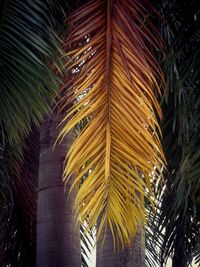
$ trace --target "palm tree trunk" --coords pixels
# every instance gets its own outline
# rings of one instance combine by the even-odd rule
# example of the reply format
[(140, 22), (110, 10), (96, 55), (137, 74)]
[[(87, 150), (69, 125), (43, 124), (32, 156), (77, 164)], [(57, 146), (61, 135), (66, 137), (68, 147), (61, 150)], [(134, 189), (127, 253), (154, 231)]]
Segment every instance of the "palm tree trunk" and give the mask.
[(80, 240), (80, 230), (79, 225), (75, 227), (74, 216), (72, 209), (74, 195), (73, 191), (68, 199), (66, 192), (69, 192), (70, 183), (67, 184), (65, 194), (64, 191), (64, 187), (61, 182), (63, 166), (63, 161), (67, 151), (74, 138), (75, 133), (73, 132), (68, 135), (63, 141), (63, 142), (54, 149), (53, 148), (58, 133), (57, 124), (55, 118), (45, 120), (42, 126), (41, 133), (41, 143), (40, 158), (39, 175), (37, 217), (37, 267), (81, 267)]
[(135, 238), (133, 242), (131, 247), (127, 247), (122, 251), (118, 253), (116, 249), (116, 253), (114, 251), (112, 235), (110, 229), (108, 229), (106, 235), (105, 239), (102, 247), (103, 233), (97, 242), (97, 267), (144, 267), (145, 265), (145, 243), (144, 230), (140, 228), (140, 231)]

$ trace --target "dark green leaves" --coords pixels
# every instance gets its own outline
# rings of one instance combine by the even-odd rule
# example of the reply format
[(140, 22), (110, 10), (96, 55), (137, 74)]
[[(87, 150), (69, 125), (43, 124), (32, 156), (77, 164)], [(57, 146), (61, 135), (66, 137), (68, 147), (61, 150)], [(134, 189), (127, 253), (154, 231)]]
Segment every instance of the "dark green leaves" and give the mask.
[(199, 86), (200, 82), (200, 45), (199, 22), (198, 1), (177, 1), (162, 1), (163, 5), (161, 9), (161, 14), (164, 18), (166, 23), (162, 28), (163, 34), (168, 44), (167, 60), (163, 68), (164, 70), (167, 82), (167, 101), (162, 107), (164, 116), (163, 131), (163, 145), (168, 163), (168, 170), (163, 173), (165, 178), (165, 185), (160, 188), (162, 195), (160, 206), (160, 218), (155, 229), (159, 237), (163, 232), (163, 242), (161, 245), (161, 266), (164, 266), (169, 256), (172, 256), (173, 267), (178, 266), (188, 266), (195, 254), (198, 260), (199, 250), (199, 239), (200, 233), (199, 229), (200, 219), (199, 203), (200, 191), (200, 96)]
[(0, 131), (3, 136), (10, 139), (19, 140), (23, 135), (29, 133), (31, 122), (38, 124), (44, 113), (48, 112), (50, 103), (53, 95), (57, 89), (56, 80), (52, 70), (52, 65), (55, 59), (55, 56), (58, 51), (58, 41), (54, 31), (55, 21), (52, 15), (52, 7), (50, 2), (38, 0), (31, 1), (25, 0), (7, 0), (3, 8), (3, 15), (0, 26)]

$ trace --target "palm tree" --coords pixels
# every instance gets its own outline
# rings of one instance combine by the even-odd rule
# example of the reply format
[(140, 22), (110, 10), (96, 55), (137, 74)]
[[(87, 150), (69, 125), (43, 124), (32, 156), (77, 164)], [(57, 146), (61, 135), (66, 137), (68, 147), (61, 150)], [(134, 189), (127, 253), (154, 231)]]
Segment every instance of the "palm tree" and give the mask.
[(129, 246), (125, 247), (125, 249), (118, 252), (114, 251), (112, 234), (110, 230), (107, 230), (105, 239), (102, 247), (102, 245), (103, 239), (102, 241), (103, 236), (102, 235), (99, 241), (98, 239), (97, 246), (96, 267), (108, 267), (112, 266), (123, 267), (129, 266), (140, 267), (145, 266), (145, 239), (144, 230), (140, 228), (140, 231), (133, 240), (131, 246)]
[[(1, 92), (0, 103), (1, 107), (0, 120), (0, 131), (1, 167), (0, 172), (1, 182), (0, 203), (1, 207), (0, 222), (1, 220), (0, 237), (1, 241), (0, 256), (0, 266), (35, 266), (36, 250), (36, 205), (39, 167), (39, 131), (38, 127), (44, 115), (51, 111), (51, 103), (58, 88), (58, 83), (51, 66), (60, 51), (58, 40), (56, 36), (57, 24), (57, 18), (60, 11), (56, 8), (56, 2), (35, 0), (36, 1), (15, 1), (9, 0), (3, 2), (1, 6), (0, 43), (0, 88)], [(66, 241), (64, 245), (68, 244), (70, 257), (76, 259), (79, 264), (80, 260), (80, 245), (79, 230), (69, 223), (73, 213), (69, 207), (64, 204), (64, 190), (61, 185), (56, 196), (60, 196), (59, 206), (63, 206), (63, 215), (60, 219), (60, 231), (64, 230), (71, 236), (77, 234), (77, 240), (71, 238), (71, 243), (65, 236), (63, 231), (59, 237)], [(49, 160), (57, 155), (57, 173), (55, 177), (57, 183), (61, 179), (62, 149), (58, 149), (53, 152), (49, 149)], [(50, 183), (51, 175), (41, 177), (42, 172), (49, 166), (49, 161), (43, 162), (40, 168), (40, 190), (43, 182)], [(41, 232), (40, 223), (38, 233), (43, 235), (41, 245), (45, 242), (45, 231)], [(44, 142), (40, 145), (42, 152), (48, 151)], [(44, 210), (38, 209), (38, 215), (44, 214)], [(38, 265), (43, 264), (38, 253)], [(55, 129), (50, 131), (54, 134), (51, 138), (55, 140)], [(66, 245), (61, 253), (57, 250), (59, 256), (67, 249)], [(44, 196), (41, 189), (39, 195), (40, 199)], [(54, 224), (54, 238), (57, 229)], [(64, 216), (68, 216), (68, 219), (65, 224)], [(79, 245), (72, 245), (75, 240)], [(52, 210), (49, 206), (49, 215)]]
[[(37, 160), (39, 153), (37, 138), (38, 134), (34, 133), (27, 137), (32, 128), (35, 128), (34, 124), (38, 125), (43, 113), (48, 111), (48, 102), (44, 99), (51, 96), (56, 89), (55, 82), (55, 78), (47, 63), (53, 58), (56, 43), (51, 20), (46, 21), (43, 15), (51, 17), (51, 9), (46, 3), (35, 1), (1, 1), (0, 44), (0, 92), (1, 90), (0, 103), (1, 108), (0, 117), (1, 176), (1, 212), (0, 216), (1, 224), (0, 234), (1, 240), (1, 249), (0, 266), (34, 266), (35, 260), (36, 199), (36, 193), (38, 165)], [(29, 139), (34, 137), (34, 145)], [(44, 84), (46, 88), (44, 91)]]
[[(112, 1), (100, 0), (87, 1), (86, 5), (80, 7), (69, 19), (69, 37), (65, 40), (67, 53), (65, 84), (61, 90), (62, 100), (60, 101), (61, 113), (68, 114), (63, 122), (60, 138), (64, 138), (62, 144), (53, 151), (51, 149), (57, 134), (55, 127), (59, 120), (54, 116), (43, 121), (39, 167), (39, 132), (37, 127), (46, 113), (52, 109), (50, 104), (57, 89), (57, 82), (50, 66), (59, 47), (55, 33), (59, 17), (62, 24), (62, 17), (56, 7), (58, 2), (64, 7), (64, 1), (18, 0), (6, 0), (1, 2), (0, 11), (0, 104), (1, 108), (0, 119), (0, 245), (0, 266), (35, 266), (36, 240), (36, 191), (39, 171), (40, 175), (39, 185), (38, 234), (38, 266), (51, 266), (55, 260), (57, 265), (64, 266), (70, 262), (74, 266), (80, 266), (79, 230), (72, 227), (72, 200), (76, 191), (71, 193), (71, 200), (65, 200), (60, 187), (50, 181), (60, 177), (64, 155), (63, 149), (71, 138), (68, 133), (77, 123), (82, 122), (81, 132), (69, 152), (69, 160), (64, 172), (65, 178), (76, 177), (73, 183), (69, 180), (66, 190), (71, 186), (79, 188), (75, 203), (78, 219), (89, 221), (89, 228), (93, 227), (98, 218), (98, 253), (97, 266), (127, 266), (131, 263), (135, 266), (144, 266), (144, 238), (143, 225), (145, 214), (145, 204), (149, 207), (153, 197), (160, 197), (159, 212), (156, 217), (150, 211), (149, 222), (150, 227), (146, 232), (146, 247), (151, 250), (155, 241), (160, 246), (161, 255), (160, 259), (155, 251), (148, 258), (149, 266), (153, 266), (154, 259), (163, 267), (169, 256), (173, 257), (173, 266), (187, 266), (194, 256), (199, 259), (199, 152), (199, 95), (197, 90), (199, 82), (199, 49), (197, 1), (188, 2), (173, 0), (159, 1), (157, 6), (166, 23), (158, 24), (167, 43), (167, 59), (163, 67), (167, 82), (166, 100), (161, 100), (164, 117), (163, 124), (160, 124), (161, 109), (158, 100), (160, 87), (163, 83), (163, 77), (154, 55), (160, 56), (163, 44), (154, 25), (156, 13), (147, 2), (114, 0)], [(163, 127), (163, 145), (169, 169), (164, 170), (165, 186), (155, 187), (151, 179), (159, 176), (164, 160), (158, 130)], [(57, 173), (44, 180), (41, 179), (47, 168), (56, 169)], [(49, 227), (48, 218), (52, 214), (52, 222), (59, 218), (59, 229), (55, 224)], [(79, 1), (67, 1), (67, 8), (71, 10)], [(63, 208), (57, 209), (51, 193), (55, 189), (56, 204)], [(65, 235), (74, 237), (71, 243), (66, 241)], [(65, 220), (65, 212), (69, 212), (69, 221)], [(57, 242), (59, 248), (55, 250), (52, 242)], [(57, 234), (51, 236), (48, 243), (48, 236), (51, 231)], [(154, 176), (149, 179), (149, 174), (153, 170)], [(139, 227), (140, 232), (132, 243)], [(118, 256), (115, 250), (122, 250)], [(135, 250), (139, 256), (134, 258)], [(69, 256), (74, 255), (74, 262)], [(70, 252), (65, 254), (64, 249)], [(47, 196), (49, 201), (45, 202)]]
[[(63, 162), (65, 154), (75, 137), (75, 132), (71, 132), (63, 141), (63, 142), (52, 151), (52, 148), (56, 140), (58, 133), (58, 128), (56, 116), (50, 116), (43, 123), (41, 131), (40, 161), (39, 168), (38, 200), (37, 211), (37, 267), (47, 267), (51, 266), (60, 267), (68, 266), (77, 267), (81, 266), (80, 234), (79, 229), (79, 225), (75, 226), (72, 201), (74, 201), (74, 196), (72, 193), (68, 199), (64, 193), (63, 187), (61, 181), (63, 166)], [(71, 185), (67, 185), (65, 189), (68, 193), (68, 187)]]

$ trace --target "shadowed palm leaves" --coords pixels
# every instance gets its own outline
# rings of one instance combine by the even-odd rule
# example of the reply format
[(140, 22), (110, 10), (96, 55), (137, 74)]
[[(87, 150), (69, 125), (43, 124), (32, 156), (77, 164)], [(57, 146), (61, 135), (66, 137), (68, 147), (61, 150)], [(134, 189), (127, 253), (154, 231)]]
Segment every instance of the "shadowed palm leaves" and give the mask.
[(36, 199), (37, 171), (38, 167), (34, 147), (29, 145), (32, 144), (23, 138), (29, 133), (34, 123), (38, 125), (44, 113), (48, 111), (48, 106), (56, 89), (56, 80), (49, 65), (57, 51), (57, 43), (54, 31), (54, 20), (51, 7), (50, 2), (36, 0), (32, 1), (8, 0), (1, 2), (0, 41), (0, 130), (1, 164), (0, 176), (1, 184), (0, 192), (1, 206), (0, 218), (1, 222), (0, 235), (1, 242), (0, 253), (0, 266), (34, 266), (35, 258), (35, 231), (36, 223), (35, 219)]
[[(199, 136), (200, 126), (200, 105), (199, 82), (200, 56), (199, 13), (197, 7), (197, 1), (163, 1), (163, 5), (161, 9), (163, 15), (166, 19), (166, 25), (162, 28), (163, 34), (167, 41), (168, 45), (168, 56), (167, 63), (164, 67), (167, 81), (167, 103), (163, 103), (164, 116), (163, 131), (164, 140), (163, 145), (168, 163), (168, 172), (165, 173), (166, 181), (165, 187), (162, 187), (163, 192), (160, 209), (160, 217), (155, 230), (160, 238), (163, 233), (163, 242), (161, 246), (161, 265), (164, 266), (169, 256), (172, 256), (173, 263), (173, 267), (182, 266), (188, 266), (192, 259), (199, 249), (199, 229), (200, 221), (199, 204), (200, 182), (200, 140)], [(151, 225), (152, 229), (155, 226)]]
[(1, 19), (0, 30), (0, 103), (1, 110), (0, 117), (0, 128), (1, 134), (7, 138), (18, 140), (30, 130), (31, 121), (38, 125), (43, 113), (48, 111), (48, 105), (51, 100), (52, 94), (56, 89), (55, 77), (49, 67), (50, 61), (52, 61), (56, 51), (57, 43), (56, 37), (54, 31), (54, 19), (51, 12), (51, 5), (45, 1), (35, 0), (33, 1), (7, 0), (1, 10), (2, 15)]
[[(59, 23), (64, 20), (61, 8), (62, 1), (21, 0), (7, 0), (0, 3), (0, 12), (1, 16), (0, 27), (0, 103), (1, 110), (0, 115), (0, 145), (1, 149), (0, 176), (0, 203), (1, 207), (0, 218), (1, 222), (0, 235), (0, 265), (2, 266), (35, 266), (36, 213), (36, 203), (38, 171), (38, 144), (36, 136), (31, 136), (34, 144), (28, 140), (27, 144), (27, 135), (34, 125), (38, 125), (45, 113), (50, 112), (50, 105), (57, 88), (57, 82), (50, 66), (55, 60), (55, 55), (59, 53), (58, 41), (56, 36), (55, 31), (61, 33), (63, 28)], [(87, 239), (82, 239), (85, 244)], [(68, 4), (73, 5), (69, 0)], [(37, 155), (34, 153), (37, 149)]]
[[(66, 67), (68, 74), (63, 92), (61, 111), (69, 107), (69, 112), (63, 122), (63, 128), (60, 134), (61, 140), (78, 122), (87, 117), (89, 121), (84, 128), (72, 146), (67, 156), (67, 163), (64, 172), (65, 181), (73, 174), (77, 174), (72, 187), (80, 184), (82, 176), (90, 170), (88, 175), (80, 188), (75, 201), (75, 207), (78, 217), (83, 221), (89, 216), (89, 228), (93, 227), (99, 216), (101, 216), (98, 237), (103, 227), (110, 227), (114, 241), (118, 245), (130, 244), (137, 230), (138, 225), (143, 224), (145, 220), (144, 204), (143, 203), (144, 195), (151, 196), (151, 189), (149, 173), (153, 171), (160, 174), (160, 168), (163, 164), (164, 158), (158, 135), (160, 129), (155, 115), (161, 116), (161, 110), (155, 95), (160, 94), (160, 87), (163, 82), (163, 76), (157, 63), (151, 51), (161, 49), (162, 43), (158, 33), (148, 19), (148, 14), (138, 1), (107, 1), (97, 0), (89, 2), (74, 13), (69, 20), (71, 26), (69, 36), (66, 42), (67, 58)], [(65, 123), (69, 117), (69, 123)]]
[[(1, 208), (0, 217), (1, 222), (0, 235), (0, 253), (1, 257), (0, 262), (1, 267), (8, 266), (35, 266), (35, 241), (36, 219), (36, 196), (38, 164), (39, 146), (37, 139), (38, 134), (37, 131), (33, 133), (25, 140), (23, 149), (19, 147), (7, 145), (2, 149), (1, 168), (1, 173), (0, 177), (1, 181), (1, 188), (0, 193), (1, 199), (0, 204)], [(32, 142), (34, 139), (34, 145)]]

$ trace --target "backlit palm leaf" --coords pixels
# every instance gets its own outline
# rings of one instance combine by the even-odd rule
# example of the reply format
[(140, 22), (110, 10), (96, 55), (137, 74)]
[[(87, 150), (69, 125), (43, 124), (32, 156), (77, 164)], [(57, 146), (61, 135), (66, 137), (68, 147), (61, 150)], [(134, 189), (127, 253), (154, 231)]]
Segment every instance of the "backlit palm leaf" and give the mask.
[(65, 180), (69, 179), (72, 174), (76, 175), (72, 188), (80, 183), (82, 176), (89, 170), (89, 174), (82, 184), (76, 197), (75, 208), (78, 215), (83, 222), (89, 215), (89, 228), (93, 227), (99, 217), (100, 223), (97, 237), (103, 228), (110, 227), (114, 240), (118, 244), (130, 244), (137, 230), (138, 226), (145, 221), (144, 202), (144, 195), (151, 195), (150, 179), (149, 174), (153, 171), (159, 174), (164, 158), (159, 139), (159, 125), (155, 115), (162, 117), (161, 110), (156, 96), (160, 91), (160, 87), (163, 82), (163, 77), (159, 67), (152, 54), (153, 49), (161, 49), (162, 43), (156, 30), (148, 20), (148, 14), (138, 1), (128, 0), (124, 1), (120, 0), (110, 1), (96, 0), (89, 2), (73, 14), (69, 21), (71, 30), (66, 44), (67, 56), (67, 62), (65, 66), (68, 71), (68, 76), (62, 92), (63, 96), (61, 112), (69, 107), (68, 113), (63, 122), (63, 128), (60, 134), (60, 140), (78, 123), (83, 119), (87, 117), (88, 122), (72, 146), (67, 156), (67, 161), (64, 171)]

